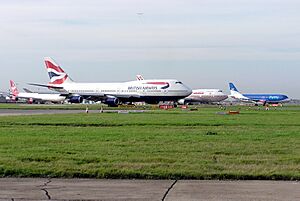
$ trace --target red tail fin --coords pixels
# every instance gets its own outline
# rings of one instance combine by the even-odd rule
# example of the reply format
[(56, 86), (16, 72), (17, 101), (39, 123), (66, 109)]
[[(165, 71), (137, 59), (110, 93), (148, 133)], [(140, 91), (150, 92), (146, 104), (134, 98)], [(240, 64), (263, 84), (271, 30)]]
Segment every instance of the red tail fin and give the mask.
[(18, 96), (19, 92), (13, 80), (10, 80), (10, 89), (13, 96)]

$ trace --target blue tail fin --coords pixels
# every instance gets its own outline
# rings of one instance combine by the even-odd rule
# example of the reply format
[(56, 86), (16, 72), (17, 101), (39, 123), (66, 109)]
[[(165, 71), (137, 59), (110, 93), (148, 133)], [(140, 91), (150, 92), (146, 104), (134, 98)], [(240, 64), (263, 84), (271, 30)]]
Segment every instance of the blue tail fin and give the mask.
[(233, 83), (229, 83), (229, 87), (231, 91), (233, 91), (240, 92), (238, 90)]

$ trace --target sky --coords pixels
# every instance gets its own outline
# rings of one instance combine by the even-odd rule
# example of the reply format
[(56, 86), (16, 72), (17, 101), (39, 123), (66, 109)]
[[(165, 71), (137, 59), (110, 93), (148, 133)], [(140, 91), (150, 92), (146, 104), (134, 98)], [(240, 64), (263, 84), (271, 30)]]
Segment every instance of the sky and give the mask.
[(234, 82), (240, 91), (250, 93), (285, 93), (291, 98), (300, 98), (300, 0), (294, 0), (178, 0), (162, 0), (158, 1), (148, 0), (74, 0), (70, 1), (62, 0), (0, 0), (0, 91), (8, 91), (10, 78), (15, 80), (19, 87), (28, 87), (27, 82), (45, 83), (49, 81), (44, 65), (43, 58), (50, 56), (67, 72), (72, 79), (78, 82), (117, 82), (133, 80), (136, 74), (141, 74), (146, 78), (170, 78), (179, 79), (192, 88), (219, 88), (228, 93), (228, 82)]

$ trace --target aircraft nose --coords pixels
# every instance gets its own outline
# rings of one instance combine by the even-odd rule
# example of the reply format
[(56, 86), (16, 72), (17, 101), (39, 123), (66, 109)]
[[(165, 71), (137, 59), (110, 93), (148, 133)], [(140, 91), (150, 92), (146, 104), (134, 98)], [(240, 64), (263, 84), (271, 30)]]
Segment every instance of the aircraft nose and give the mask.
[(191, 95), (192, 93), (192, 89), (187, 86), (185, 86), (187, 94), (187, 96)]

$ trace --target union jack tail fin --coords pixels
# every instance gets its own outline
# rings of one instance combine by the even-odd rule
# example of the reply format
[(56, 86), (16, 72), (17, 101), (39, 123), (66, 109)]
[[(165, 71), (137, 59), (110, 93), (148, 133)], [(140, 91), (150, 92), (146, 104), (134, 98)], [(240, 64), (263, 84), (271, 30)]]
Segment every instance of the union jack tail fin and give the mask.
[(69, 83), (73, 82), (71, 78), (68, 75), (53, 59), (49, 57), (45, 57), (45, 59), (44, 59), (46, 67), (50, 80), (49, 84), (52, 85), (60, 85), (65, 83)]
[(11, 92), (14, 97), (18, 96), (19, 92), (16, 86), (16, 85), (13, 80), (10, 80), (10, 88)]
[(141, 75), (136, 75), (137, 82), (138, 81), (144, 80), (143, 76)]

